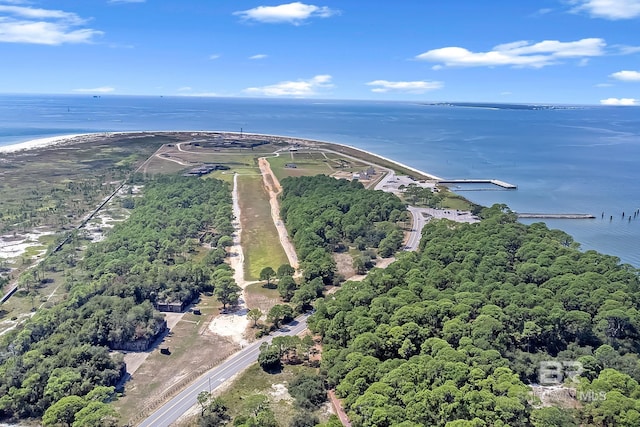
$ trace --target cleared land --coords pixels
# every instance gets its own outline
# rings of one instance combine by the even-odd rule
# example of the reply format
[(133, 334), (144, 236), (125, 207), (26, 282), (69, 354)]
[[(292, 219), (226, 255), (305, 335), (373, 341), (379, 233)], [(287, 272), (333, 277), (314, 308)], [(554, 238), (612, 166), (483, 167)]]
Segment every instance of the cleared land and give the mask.
[[(214, 394), (218, 395), (229, 409), (229, 414), (233, 417), (251, 412), (252, 406), (248, 397), (259, 395), (265, 396), (268, 400), (269, 408), (273, 411), (278, 424), (284, 426), (289, 425), (294, 415), (295, 410), (292, 396), (288, 393), (287, 384), (298, 374), (302, 372), (316, 372), (316, 369), (301, 365), (286, 365), (281, 373), (273, 374), (265, 372), (258, 364), (254, 364), (235, 379), (232, 386)], [(333, 410), (328, 402), (319, 409), (314, 412), (321, 421), (327, 421)], [(197, 416), (179, 423), (179, 427), (198, 427)]]
[(286, 151), (281, 153), (276, 157), (269, 157), (268, 160), (276, 177), (280, 180), (288, 176), (292, 177), (313, 175), (321, 174), (332, 175), (343, 173), (345, 178), (351, 178), (353, 174), (368, 168), (368, 164), (354, 160), (338, 154), (329, 152)]
[(268, 196), (263, 186), (262, 176), (258, 175), (243, 175), (238, 177), (242, 235), (241, 240), (245, 258), (245, 280), (257, 280), (262, 269), (266, 267), (277, 269), (280, 265), (288, 263), (286, 255), (280, 244), (279, 237), (272, 219)]
[[(245, 289), (247, 296), (246, 304), (250, 309), (259, 308), (265, 315), (262, 320), (263, 322), (266, 314), (274, 305), (282, 303), (281, 299), (277, 290), (275, 289), (270, 289), (263, 286), (263, 281), (249, 285)], [(250, 325), (254, 325), (252, 321)]]

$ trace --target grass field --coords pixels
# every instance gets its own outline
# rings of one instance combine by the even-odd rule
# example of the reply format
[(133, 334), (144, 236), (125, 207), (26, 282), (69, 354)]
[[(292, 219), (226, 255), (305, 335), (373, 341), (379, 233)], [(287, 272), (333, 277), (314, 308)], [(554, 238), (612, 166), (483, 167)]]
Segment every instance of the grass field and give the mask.
[[(347, 158), (336, 153), (326, 152), (299, 152), (286, 152), (277, 157), (269, 157), (267, 158), (276, 177), (280, 180), (285, 177), (310, 176), (320, 174), (330, 175), (340, 173), (350, 177), (352, 173), (362, 171), (370, 166), (366, 163)], [(285, 167), (289, 164), (295, 165), (295, 167)]]
[[(298, 152), (292, 157), (289, 153), (285, 153), (278, 157), (267, 157), (273, 172), (279, 180), (289, 176), (305, 176), (321, 174), (330, 174), (334, 171), (328, 166), (326, 159), (304, 159)], [(296, 168), (288, 168), (284, 166), (288, 164), (295, 164)]]
[(446, 209), (469, 210), (472, 208), (471, 203), (462, 197), (450, 191), (445, 191), (440, 193), (446, 197), (441, 203), (442, 207)]
[(245, 280), (257, 280), (262, 269), (269, 266), (275, 269), (289, 261), (280, 243), (278, 234), (272, 219), (268, 196), (263, 187), (262, 176), (238, 176), (239, 194), (239, 205), (240, 203), (242, 232), (241, 239), (245, 261), (244, 265), (245, 271)]
[(277, 290), (278, 289), (271, 289), (263, 287), (263, 282), (259, 282), (250, 285), (245, 288), (246, 298), (246, 304), (249, 309), (258, 308), (264, 313), (267, 313), (274, 305), (283, 303)]

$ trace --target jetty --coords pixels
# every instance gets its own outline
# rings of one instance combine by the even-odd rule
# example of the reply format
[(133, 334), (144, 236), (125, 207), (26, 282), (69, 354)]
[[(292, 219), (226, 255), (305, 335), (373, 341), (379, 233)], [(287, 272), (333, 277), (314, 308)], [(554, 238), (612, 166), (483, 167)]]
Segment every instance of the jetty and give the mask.
[(516, 213), (517, 217), (520, 218), (548, 219), (594, 219), (596, 218), (593, 214), (567, 213), (558, 213), (554, 214), (550, 213)]
[(517, 189), (516, 185), (508, 183), (507, 182), (495, 179), (445, 179), (441, 180), (437, 180), (437, 184), (491, 184), (507, 189)]

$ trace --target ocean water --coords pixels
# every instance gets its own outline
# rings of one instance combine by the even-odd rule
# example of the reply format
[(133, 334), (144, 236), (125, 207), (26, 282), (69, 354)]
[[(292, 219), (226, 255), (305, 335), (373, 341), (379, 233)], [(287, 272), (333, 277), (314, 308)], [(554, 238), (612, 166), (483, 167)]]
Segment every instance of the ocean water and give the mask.
[(640, 214), (634, 219), (633, 214), (640, 206), (640, 109), (632, 107), (584, 107), (565, 109), (521, 110), (435, 106), (405, 102), (288, 100), (171, 97), (77, 96), (48, 96), (0, 95), (0, 146), (51, 136), (90, 132), (158, 130), (213, 130), (273, 134), (315, 139), (346, 144), (370, 151), (444, 178), (500, 179), (519, 186), (515, 191), (481, 190), (463, 186), (457, 190), (472, 201), (485, 205), (503, 202), (517, 212), (560, 213), (589, 213), (597, 216), (592, 220), (545, 220), (549, 227), (562, 229), (573, 236), (583, 250), (592, 249), (619, 257), (621, 261), (640, 267)]

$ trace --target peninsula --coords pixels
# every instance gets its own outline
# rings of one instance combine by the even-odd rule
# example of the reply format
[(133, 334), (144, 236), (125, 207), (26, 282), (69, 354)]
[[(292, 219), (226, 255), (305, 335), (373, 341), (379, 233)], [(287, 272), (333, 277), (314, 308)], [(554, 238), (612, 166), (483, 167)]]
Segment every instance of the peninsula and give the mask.
[[(129, 286), (146, 287), (123, 261), (134, 256), (105, 249), (124, 246), (135, 247), (137, 237), (143, 246), (156, 248), (154, 272), (144, 274), (166, 284), (162, 289), (148, 289), (148, 296), (132, 295), (134, 303), (145, 308), (130, 325), (140, 332), (130, 331), (123, 324), (120, 338), (89, 339), (92, 344), (106, 345), (114, 354), (112, 370), (125, 369), (127, 374), (114, 386), (122, 387), (126, 395), (113, 404), (121, 418), (136, 423), (167, 399), (189, 385), (193, 377), (217, 365), (230, 354), (254, 342), (258, 321), (267, 319), (279, 300), (290, 303), (297, 311), (310, 308), (312, 300), (348, 278), (363, 278), (371, 267), (388, 265), (397, 249), (417, 250), (423, 225), (431, 218), (448, 218), (455, 221), (477, 222), (470, 203), (436, 183), (440, 178), (351, 146), (280, 136), (239, 133), (194, 131), (190, 132), (145, 132), (82, 134), (48, 138), (0, 148), (3, 204), (0, 210), (0, 243), (4, 288), (0, 333), (8, 346), (19, 332), (38, 324), (46, 313), (64, 308), (69, 313), (77, 308), (70, 306), (70, 296), (82, 294), (84, 299), (113, 298), (114, 291), (123, 297), (130, 294), (118, 285), (108, 286), (104, 279), (115, 274)], [(310, 184), (329, 190), (332, 182), (352, 182), (354, 187), (331, 189), (344, 202), (350, 197), (367, 212), (387, 206), (369, 226), (359, 220), (360, 231), (352, 228), (350, 241), (361, 235), (352, 250), (310, 255), (296, 234), (290, 234), (281, 215), (287, 180), (320, 174), (332, 177), (329, 181)], [(130, 228), (140, 221), (147, 225), (168, 220), (173, 213), (155, 213), (145, 208), (150, 197), (160, 200), (176, 190), (185, 197), (179, 204), (195, 209), (198, 191), (219, 196), (201, 203), (219, 214), (190, 231), (182, 218), (176, 224), (182, 231), (153, 239), (158, 230)], [(271, 280), (269, 270), (278, 270), (278, 286), (285, 284), (280, 267), (291, 271), (289, 291), (263, 285)], [(233, 189), (227, 211), (223, 188), (207, 184), (221, 181)], [(134, 309), (126, 299), (112, 302), (129, 317)], [(351, 193), (375, 189), (383, 190), (368, 200)], [(161, 354), (148, 351), (162, 347), (172, 354), (168, 364)], [(197, 341), (202, 353), (185, 352), (186, 346)], [(406, 213), (399, 197), (409, 198), (414, 207)], [(311, 281), (316, 264), (323, 282)], [(83, 281), (93, 283), (92, 291), (81, 290)], [(249, 312), (262, 313), (251, 326)], [(93, 315), (82, 322), (96, 327)], [(164, 392), (147, 394), (148, 387)], [(295, 204), (308, 207), (312, 200)]]
[[(571, 236), (538, 223), (524, 226), (506, 205), (482, 208), (451, 192), (440, 178), (351, 146), (280, 136), (239, 133), (194, 131), (117, 133), (69, 136), (3, 149), (0, 159), (0, 222), (1, 274), (7, 296), (0, 309), (0, 420), (42, 419), (44, 425), (212, 425), (223, 423), (269, 426), (306, 425), (307, 420), (328, 427), (344, 423), (367, 427), (374, 417), (384, 417), (386, 424), (441, 425), (461, 420), (481, 419), (492, 425), (523, 425), (539, 419), (558, 419), (560, 425), (588, 424), (591, 416), (600, 417), (600, 398), (636, 403), (637, 376), (637, 273), (613, 257), (579, 249)], [(562, 353), (589, 368), (579, 383), (556, 384), (531, 364), (532, 356), (551, 360)], [(616, 420), (633, 416), (621, 403)], [(608, 380), (622, 377), (623, 389)]]

